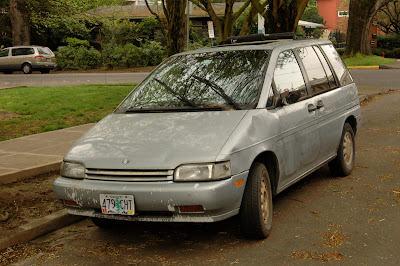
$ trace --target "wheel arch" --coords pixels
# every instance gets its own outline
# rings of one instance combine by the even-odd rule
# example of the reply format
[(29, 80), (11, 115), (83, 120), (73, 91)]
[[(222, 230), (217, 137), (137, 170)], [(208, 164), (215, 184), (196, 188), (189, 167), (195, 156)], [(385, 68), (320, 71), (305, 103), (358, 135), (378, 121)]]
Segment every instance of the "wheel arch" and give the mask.
[(345, 123), (349, 123), (353, 130), (355, 136), (357, 132), (357, 122), (356, 118), (352, 115), (348, 117), (345, 121)]
[(267, 168), (270, 179), (272, 192), (273, 195), (276, 195), (279, 178), (279, 165), (277, 157), (274, 152), (270, 151), (265, 151), (261, 153), (254, 159), (253, 163), (255, 162), (259, 162), (264, 164)]

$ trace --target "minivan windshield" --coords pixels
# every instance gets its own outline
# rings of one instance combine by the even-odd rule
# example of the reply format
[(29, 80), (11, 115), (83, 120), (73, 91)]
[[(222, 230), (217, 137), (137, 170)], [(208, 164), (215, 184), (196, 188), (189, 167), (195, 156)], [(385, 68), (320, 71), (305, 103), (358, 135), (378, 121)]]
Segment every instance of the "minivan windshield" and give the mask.
[(140, 85), (136, 87), (115, 112), (134, 112), (158, 110), (170, 110), (211, 109), (215, 110), (234, 109), (249, 109), (255, 107), (263, 80), (269, 54), (268, 50), (236, 50), (232, 51), (220, 51), (181, 55), (171, 57), (149, 75)]

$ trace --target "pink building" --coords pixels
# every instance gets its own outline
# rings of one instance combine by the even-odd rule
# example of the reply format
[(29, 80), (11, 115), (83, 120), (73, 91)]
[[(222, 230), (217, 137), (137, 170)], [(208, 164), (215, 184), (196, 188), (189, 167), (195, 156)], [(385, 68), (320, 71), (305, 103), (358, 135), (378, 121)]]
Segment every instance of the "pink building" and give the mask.
[(326, 24), (327, 29), (333, 31), (347, 31), (348, 11), (348, 1), (342, 0), (317, 0), (318, 8), (319, 13), (324, 19), (327, 23)]

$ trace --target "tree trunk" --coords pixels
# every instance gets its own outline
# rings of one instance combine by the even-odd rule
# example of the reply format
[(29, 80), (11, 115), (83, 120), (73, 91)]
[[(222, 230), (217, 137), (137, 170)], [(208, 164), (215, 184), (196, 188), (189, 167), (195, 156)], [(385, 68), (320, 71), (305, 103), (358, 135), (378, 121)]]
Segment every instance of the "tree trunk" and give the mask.
[(224, 41), (229, 37), (233, 35), (234, 23), (250, 4), (250, 0), (245, 1), (241, 7), (234, 13), (233, 7), (236, 0), (225, 0), (225, 11), (223, 17), (218, 16), (215, 12), (211, 0), (198, 0), (200, 1), (189, 0), (194, 4), (208, 13), (216, 28), (219, 34), (220, 41)]
[(166, 6), (167, 14), (165, 14), (167, 18), (168, 25), (167, 26), (167, 55), (170, 56), (179, 52), (183, 52), (185, 47), (186, 33), (186, 16), (185, 12), (186, 8), (186, 0), (166, 0)]
[(27, 7), (26, 0), (10, 0), (10, 16), (12, 36), (12, 41), (13, 45), (30, 45), (30, 34), (29, 15), (29, 11)]
[(268, 9), (266, 12), (264, 7), (261, 5), (259, 0), (252, 0), (252, 5), (257, 8), (258, 12), (264, 16), (265, 20), (265, 29), (266, 33), (274, 33), (291, 32), (295, 32), (299, 21), (307, 5), (308, 0), (294, 0), (290, 1), (286, 0), (268, 0)]
[(370, 35), (370, 31), (372, 20), (378, 11), (386, 4), (393, 0), (371, 0), (367, 1), (361, 0), (350, 0), (349, 9), (349, 16), (347, 33), (345, 55), (354, 55), (358, 53), (367, 55), (371, 54), (370, 43), (369, 45)]

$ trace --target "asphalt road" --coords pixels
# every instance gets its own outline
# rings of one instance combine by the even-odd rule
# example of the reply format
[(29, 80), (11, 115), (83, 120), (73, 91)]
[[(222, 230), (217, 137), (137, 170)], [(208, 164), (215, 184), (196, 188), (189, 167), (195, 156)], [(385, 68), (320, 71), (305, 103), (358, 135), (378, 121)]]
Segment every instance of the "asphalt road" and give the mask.
[(35, 73), (29, 75), (19, 74), (0, 74), (0, 89), (23, 86), (66, 86), (88, 84), (103, 84), (126, 83), (140, 83), (150, 72), (116, 72), (94, 73), (58, 73), (42, 74), (33, 72)]
[[(65, 86), (85, 84), (125, 83), (137, 83), (143, 80), (147, 76), (149, 72), (129, 72), (119, 73), (115, 72), (97, 73), (60, 73), (40, 74), (39, 72), (28, 75), (20, 74), (14, 74), (8, 75), (0, 74), (0, 89), (5, 88), (21, 86)], [(354, 69), (350, 71), (357, 85), (365, 87), (384, 87), (390, 89), (400, 89), (400, 70), (396, 69), (378, 70), (360, 70)]]
[(237, 218), (213, 224), (134, 223), (127, 224), (108, 230), (102, 230), (93, 225), (88, 219), (29, 242), (24, 248), (35, 248), (41, 251), (32, 257), (20, 261), (17, 265), (86, 265), (135, 264), (220, 264), (228, 265), (239, 264), (307, 265), (332, 260), (340, 260), (339, 264), (350, 265), (400, 265), (400, 121), (400, 92), (392, 92), (362, 107), (363, 119), (363, 126), (356, 139), (356, 162), (354, 172), (346, 178), (333, 178), (326, 167), (322, 168), (280, 194), (274, 200), (274, 217), (272, 234), (264, 241), (252, 241), (244, 238), (240, 235)]
[(350, 72), (357, 86), (368, 87), (381, 87), (393, 90), (400, 90), (400, 69), (384, 69), (380, 70), (376, 69), (351, 69)]

